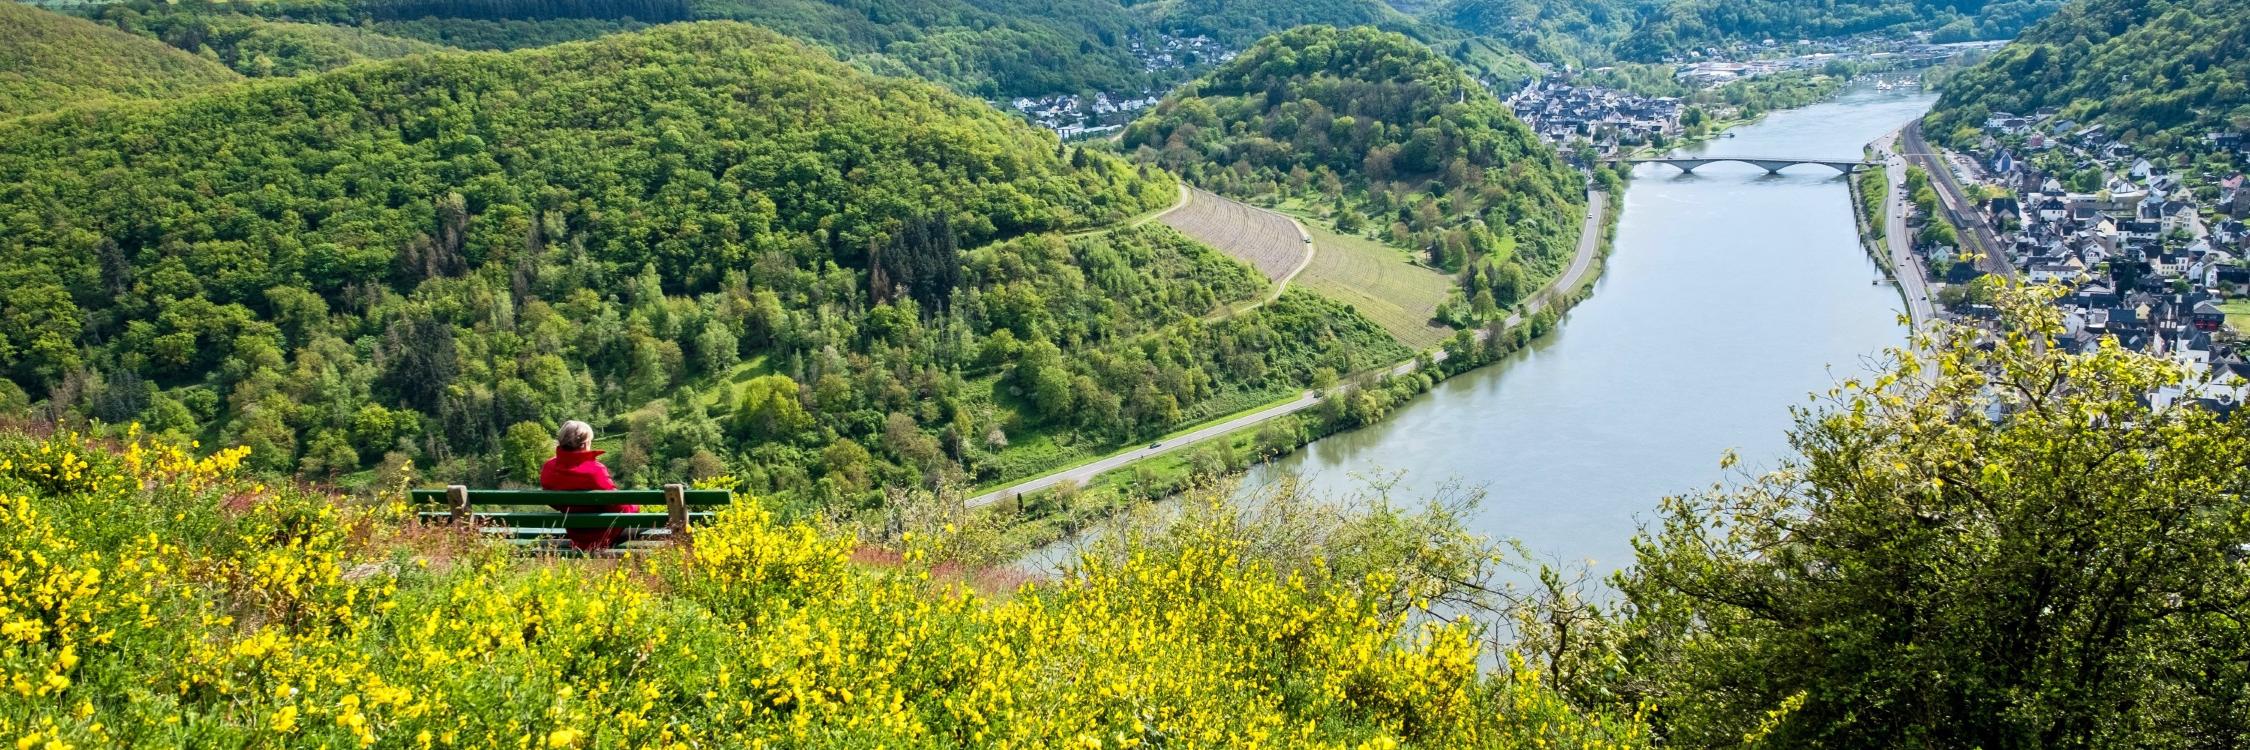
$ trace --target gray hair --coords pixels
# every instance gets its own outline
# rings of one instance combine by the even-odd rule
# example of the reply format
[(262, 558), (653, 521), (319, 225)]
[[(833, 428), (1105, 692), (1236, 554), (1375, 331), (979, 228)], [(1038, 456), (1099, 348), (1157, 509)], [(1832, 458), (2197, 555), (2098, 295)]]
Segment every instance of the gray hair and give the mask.
[(560, 428), (557, 438), (558, 447), (563, 450), (578, 451), (586, 450), (590, 447), (593, 436), (593, 431), (590, 425), (582, 421), (570, 420), (563, 423)]

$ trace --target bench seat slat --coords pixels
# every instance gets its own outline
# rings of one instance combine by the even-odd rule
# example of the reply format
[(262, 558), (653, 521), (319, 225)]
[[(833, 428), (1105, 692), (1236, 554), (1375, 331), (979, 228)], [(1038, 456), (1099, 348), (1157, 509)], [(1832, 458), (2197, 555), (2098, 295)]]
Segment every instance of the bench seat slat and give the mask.
[[(503, 505), (554, 505), (571, 506), (632, 504), (662, 506), (666, 503), (663, 489), (639, 489), (590, 491), (472, 489), (468, 492), (470, 506)], [(689, 489), (684, 492), (685, 503), (690, 506), (715, 506), (731, 504), (733, 494), (730, 490)], [(443, 505), (447, 503), (445, 489), (416, 489), (409, 492), (413, 502)]]
[[(666, 513), (572, 513), (550, 512), (494, 512), (472, 514), (473, 523), (487, 527), (570, 529), (623, 529), (664, 527), (670, 522)], [(426, 521), (441, 522), (450, 519), (450, 514), (443, 512), (423, 512), (418, 515)], [(707, 522), (717, 514), (710, 512), (688, 513), (690, 523)]]

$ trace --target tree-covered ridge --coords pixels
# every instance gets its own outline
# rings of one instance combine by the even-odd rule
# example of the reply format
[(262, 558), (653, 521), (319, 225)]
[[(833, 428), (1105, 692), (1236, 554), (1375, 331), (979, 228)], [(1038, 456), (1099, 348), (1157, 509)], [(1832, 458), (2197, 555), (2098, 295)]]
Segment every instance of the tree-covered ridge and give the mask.
[[(780, 490), (804, 490), (829, 467), (856, 475), (891, 466), (908, 483), (983, 473), (986, 438), (1010, 427), (987, 386), (1025, 353), (1140, 335), (1255, 292), (1246, 270), (1156, 229), (1073, 238), (1059, 254), (1032, 240), (983, 249), (990, 240), (1110, 221), (1172, 202), (1172, 180), (1056, 141), (978, 103), (923, 84), (868, 76), (760, 29), (715, 22), (519, 53), (444, 54), (366, 65), (125, 113), (18, 120), (0, 138), (1, 357), (15, 402), (44, 398), (52, 409), (249, 442), (276, 468), (346, 474), (390, 457), (498, 481), (503, 433), (527, 423), (661, 411), (674, 426), (650, 424), (637, 469), (664, 476), (742, 459), (766, 443)], [(1279, 358), (1316, 359), (1336, 346), (1302, 335), (1214, 375), (1137, 343), (1118, 357), (1164, 363), (1157, 371), (1071, 382), (1076, 400), (1114, 382), (1135, 416), (1100, 425), (1134, 435), (1233, 391), (1286, 384), (1249, 380)], [(762, 377), (767, 394), (785, 393), (809, 430), (776, 442), (758, 414), (717, 426)], [(1191, 353), (1205, 361), (1235, 352), (1211, 327)], [(873, 459), (823, 461), (823, 448), (863, 440)], [(1261, 314), (1233, 326), (1295, 325)], [(1133, 388), (1170, 404), (1133, 402)]]
[(1136, 91), (1156, 82), (1128, 49), (1134, 35), (1153, 37), (1155, 27), (1142, 15), (1113, 0), (733, 0), (697, 0), (697, 16), (751, 21), (829, 47), (878, 71), (914, 74), (974, 95), (990, 97), (1089, 91)]
[(1122, 140), (1147, 159), (1178, 171), (1200, 185), (1242, 197), (1301, 200), (1332, 209), (1340, 232), (1375, 232), (1397, 245), (1425, 253), (1433, 265), (1463, 272), (1466, 296), (1491, 291), (1493, 305), (1505, 306), (1532, 288), (1525, 278), (1559, 270), (1576, 239), (1584, 198), (1581, 180), (1500, 103), (1451, 61), (1399, 34), (1364, 28), (1305, 27), (1270, 37), (1172, 96), (1127, 130)]
[(1379, 0), (1169, 0), (1154, 6), (1167, 24), (1202, 33), (1239, 44), (1247, 44), (1278, 32), (1306, 25), (1321, 25), (1342, 27), (1373, 26), (1395, 31), (1416, 32), (1420, 22)]
[(2250, 129), (2250, 16), (2239, 3), (2226, 0), (2089, 0), (2070, 7), (2037, 26), (1981, 64), (1949, 78), (1928, 121), (1931, 133), (1944, 137), (1963, 127), (1979, 128), (1991, 113), (2029, 114), (2044, 107), (2059, 107), (2064, 118), (2078, 123), (2104, 125), (2108, 132), (2162, 154), (2196, 148), (2209, 131)]
[(1609, 49), (1637, 26), (1643, 14), (1663, 4), (1661, 0), (1451, 0), (1437, 6), (1429, 17), (1450, 27), (1498, 39), (1529, 57), (1542, 61), (1583, 65), (1610, 59)]
[(1913, 32), (1931, 32), (1933, 41), (1946, 42), (2010, 38), (2063, 6), (2062, 0), (1828, 0), (1820, 3), (1795, 0), (1677, 0), (1663, 6), (1617, 47), (1620, 57), (1652, 61), (1684, 56), (1703, 48), (1741, 42), (1755, 43), (1769, 38), (1784, 41), (1867, 34), (1902, 35)]
[(640, 30), (648, 25), (637, 20), (583, 19), (496, 20), (428, 17), (418, 19), (395, 21), (371, 21), (370, 26), (386, 35), (468, 50), (509, 51), (591, 39), (608, 34)]
[(225, 12), (210, 8), (189, 9), (165, 4), (139, 2), (107, 6), (96, 17), (100, 22), (128, 32), (154, 38), (182, 50), (218, 60), (235, 71), (253, 77), (291, 76), (332, 69), (358, 63), (447, 50), (445, 46), (419, 40), (390, 36), (361, 27), (277, 20), (257, 16)]
[(0, 120), (94, 100), (168, 97), (237, 81), (241, 78), (217, 63), (85, 21), (14, 2), (0, 3)]

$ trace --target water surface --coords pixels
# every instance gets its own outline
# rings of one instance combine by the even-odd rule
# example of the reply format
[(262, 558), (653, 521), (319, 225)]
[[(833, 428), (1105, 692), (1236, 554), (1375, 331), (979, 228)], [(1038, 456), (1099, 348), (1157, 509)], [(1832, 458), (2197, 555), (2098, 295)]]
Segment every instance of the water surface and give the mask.
[[(1723, 452), (1735, 449), (1747, 467), (1768, 466), (1788, 452), (1789, 409), (1841, 379), (1861, 374), (1881, 351), (1904, 341), (1900, 298), (1858, 244), (1846, 183), (1829, 168), (1807, 164), (1774, 176), (1746, 164), (1711, 164), (1688, 176), (1669, 166), (1643, 165), (1626, 195), (1613, 251), (1592, 298), (1573, 310), (1559, 330), (1513, 359), (1448, 380), (1377, 425), (1319, 440), (1296, 454), (1252, 471), (1244, 483), (1252, 487), (1294, 474), (1319, 493), (1363, 491), (1367, 478), (1398, 474), (1393, 497), (1414, 497), (1456, 482), (1486, 491), (1473, 527), (1481, 533), (1518, 539), (1537, 555), (1607, 571), (1631, 562), (1630, 538), (1663, 496), (1698, 491), (1729, 475), (1718, 467)], [(1880, 91), (1861, 87), (1827, 103), (1781, 112), (1685, 154), (1857, 159), (1866, 143), (1921, 114), (1934, 98), (1918, 91)]]

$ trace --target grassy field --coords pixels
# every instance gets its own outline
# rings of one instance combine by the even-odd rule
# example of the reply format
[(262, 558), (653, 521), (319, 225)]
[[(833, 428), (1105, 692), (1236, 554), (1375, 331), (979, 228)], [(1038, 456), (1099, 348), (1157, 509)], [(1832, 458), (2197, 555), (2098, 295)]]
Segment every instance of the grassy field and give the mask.
[(1301, 236), (1286, 217), (1258, 209), (1196, 189), (1192, 200), (1178, 210), (1163, 216), (1161, 221), (1188, 236), (1209, 245), (1253, 267), (1270, 280), (1277, 281), (1285, 277), (1302, 261), (1305, 248)]
[(2220, 303), (2220, 307), (2226, 315), (2226, 324), (2239, 332), (2250, 332), (2250, 298), (2228, 300)]
[(1445, 274), (1412, 264), (1402, 251), (1368, 238), (1336, 234), (1315, 222), (1307, 222), (1318, 250), (1311, 264), (1295, 281), (1304, 287), (1356, 308), (1409, 347), (1418, 350), (1431, 348), (1452, 334), (1452, 329), (1430, 323), (1438, 306), (1446, 300), (1454, 284)]

